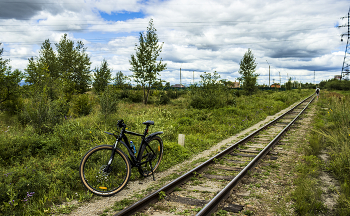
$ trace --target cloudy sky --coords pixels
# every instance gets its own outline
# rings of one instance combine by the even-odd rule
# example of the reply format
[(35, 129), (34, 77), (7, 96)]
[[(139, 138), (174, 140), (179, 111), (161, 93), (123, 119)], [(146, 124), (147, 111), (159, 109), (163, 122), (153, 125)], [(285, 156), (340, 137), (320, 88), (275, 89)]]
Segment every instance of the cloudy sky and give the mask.
[(271, 68), (271, 82), (279, 82), (280, 76), (283, 84), (289, 77), (302, 82), (314, 82), (314, 70), (316, 83), (341, 74), (346, 42), (341, 42), (340, 35), (347, 32), (347, 28), (337, 28), (337, 26), (347, 24), (347, 20), (339, 18), (347, 15), (350, 4), (349, 0), (287, 0), (283, 1), (267, 0), (247, 0), (243, 1), (233, 0), (149, 0), (145, 1), (135, 0), (0, 0), (0, 41), (4, 50), (3, 57), (11, 60), (10, 65), (15, 69), (23, 70), (28, 65), (28, 58), (38, 56), (41, 44), (47, 39), (56, 44), (65, 32), (72, 41), (83, 41), (92, 62), (92, 69), (100, 65), (103, 58), (107, 60), (114, 74), (119, 71), (131, 76), (129, 60), (131, 55), (135, 53), (134, 46), (138, 43), (139, 33), (145, 31), (152, 17), (160, 42), (164, 42), (163, 50), (160, 56), (167, 64), (167, 69), (161, 73), (161, 78), (174, 84), (179, 83), (180, 69), (182, 69), (182, 84), (189, 84), (199, 82), (201, 73), (217, 71), (222, 79), (234, 80), (238, 77), (239, 63), (246, 51), (250, 48), (256, 58), (259, 84), (269, 84), (269, 64)]

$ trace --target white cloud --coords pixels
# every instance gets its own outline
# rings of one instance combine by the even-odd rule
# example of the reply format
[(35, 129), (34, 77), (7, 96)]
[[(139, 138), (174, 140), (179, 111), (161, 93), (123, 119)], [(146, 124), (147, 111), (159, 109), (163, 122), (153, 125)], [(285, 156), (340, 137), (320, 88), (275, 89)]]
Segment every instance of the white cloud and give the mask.
[[(338, 18), (347, 14), (347, 1), (333, 1), (329, 0), (315, 1), (288, 0), (284, 1), (262, 1), (254, 0), (250, 1), (178, 0), (170, 0), (166, 1), (154, 0), (146, 2), (135, 0), (81, 0), (73, 2), (69, 0), (61, 0), (46, 4), (42, 7), (31, 7), (30, 1), (27, 5), (31, 10), (22, 15), (14, 14), (19, 19), (4, 19), (0, 28), (0, 42), (4, 42), (7, 55), (12, 59), (11, 64), (21, 69), (25, 67), (24, 60), (33, 55), (37, 55), (39, 46), (45, 39), (49, 38), (51, 42), (58, 42), (63, 33), (67, 32), (70, 39), (75, 40), (82, 40), (87, 47), (92, 61), (92, 68), (100, 65), (101, 61), (105, 58), (114, 72), (121, 70), (124, 73), (131, 75), (129, 61), (131, 54), (135, 53), (134, 47), (138, 40), (138, 32), (145, 31), (149, 20), (153, 18), (160, 42), (164, 42), (163, 51), (160, 56), (168, 63), (167, 71), (163, 72), (161, 78), (174, 82), (179, 83), (178, 71), (180, 67), (184, 70), (184, 81), (191, 82), (191, 70), (197, 73), (218, 71), (224, 79), (235, 79), (238, 75), (239, 63), (247, 49), (251, 48), (258, 64), (257, 73), (261, 74), (259, 78), (259, 83), (268, 83), (268, 66), (266, 59), (270, 64), (274, 79), (279, 80), (278, 71), (283, 77), (294, 76), (301, 80), (312, 82), (314, 69), (319, 75), (316, 80), (328, 79), (334, 75), (340, 73), (344, 52), (345, 43), (340, 43), (341, 30), (334, 28), (335, 23), (345, 24)], [(100, 16), (100, 11), (111, 15), (132, 12), (143, 12), (145, 17), (119, 21), (105, 21)], [(4, 6), (10, 8), (9, 3)]]

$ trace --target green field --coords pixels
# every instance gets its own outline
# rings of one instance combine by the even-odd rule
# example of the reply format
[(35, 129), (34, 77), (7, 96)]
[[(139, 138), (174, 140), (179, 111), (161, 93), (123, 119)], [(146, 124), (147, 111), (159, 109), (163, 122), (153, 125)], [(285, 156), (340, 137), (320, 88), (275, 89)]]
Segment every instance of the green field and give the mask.
[[(53, 213), (52, 205), (75, 199), (81, 202), (87, 201), (93, 197), (83, 186), (80, 181), (78, 171), (81, 158), (89, 149), (97, 145), (114, 143), (113, 137), (106, 135), (103, 131), (115, 132), (117, 120), (124, 119), (130, 131), (142, 132), (145, 127), (141, 123), (147, 120), (153, 120), (156, 124), (150, 128), (150, 133), (157, 131), (164, 131), (162, 138), (164, 142), (164, 156), (158, 171), (163, 171), (209, 148), (222, 140), (231, 136), (302, 99), (312, 94), (314, 90), (294, 90), (285, 92), (261, 91), (251, 96), (231, 96), (231, 105), (223, 105), (219, 108), (205, 109), (193, 109), (193, 95), (186, 91), (180, 93), (165, 105), (159, 105), (158, 101), (162, 93), (156, 91), (152, 92), (149, 105), (133, 102), (133, 98), (138, 98), (133, 91), (134, 96), (118, 100), (117, 110), (110, 114), (106, 113), (101, 114), (101, 99), (93, 93), (87, 95), (88, 103), (78, 108), (75, 102), (67, 105), (69, 110), (68, 115), (55, 120), (50, 110), (39, 112), (40, 106), (35, 107), (33, 102), (29, 99), (24, 100), (24, 107), (27, 107), (27, 113), (15, 115), (10, 115), (5, 112), (0, 114), (0, 191), (0, 215), (40, 215)], [(185, 147), (177, 145), (177, 138), (180, 133), (186, 135), (186, 142)], [(63, 107), (47, 102), (45, 106), (58, 109)], [(133, 180), (141, 178), (135, 169), (131, 178)], [(124, 93), (117, 89), (113, 94), (117, 97)], [(84, 106), (90, 107), (89, 114), (84, 115)], [(133, 140), (136, 145), (139, 138), (129, 136), (129, 140)], [(45, 120), (43, 116), (45, 112), (49, 113)], [(227, 94), (220, 97), (227, 98)], [(55, 121), (48, 121), (52, 117)], [(77, 97), (77, 101), (82, 99)]]

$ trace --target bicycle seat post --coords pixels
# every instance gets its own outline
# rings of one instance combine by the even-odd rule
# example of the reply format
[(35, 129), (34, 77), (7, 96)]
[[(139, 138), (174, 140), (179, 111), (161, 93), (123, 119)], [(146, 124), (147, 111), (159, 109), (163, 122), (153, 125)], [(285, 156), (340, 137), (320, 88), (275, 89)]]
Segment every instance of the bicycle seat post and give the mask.
[(145, 138), (148, 132), (148, 129), (149, 125), (147, 123), (144, 133), (144, 136)]

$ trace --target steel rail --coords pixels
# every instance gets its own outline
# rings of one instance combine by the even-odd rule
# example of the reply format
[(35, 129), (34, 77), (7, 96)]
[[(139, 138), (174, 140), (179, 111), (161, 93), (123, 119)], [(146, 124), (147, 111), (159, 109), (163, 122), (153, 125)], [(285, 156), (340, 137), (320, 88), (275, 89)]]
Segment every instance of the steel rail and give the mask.
[(159, 193), (163, 191), (167, 194), (173, 191), (175, 187), (181, 184), (189, 179), (212, 163), (213, 163), (214, 159), (217, 159), (222, 157), (229, 153), (240, 144), (247, 142), (261, 131), (274, 124), (275, 123), (305, 101), (314, 95), (314, 93), (300, 102), (289, 110), (275, 119), (266, 124), (250, 134), (234, 144), (223, 151), (212, 157), (200, 165), (196, 167), (164, 186), (159, 189), (146, 197), (138, 201), (130, 206), (115, 214), (114, 216), (131, 215), (141, 210), (147, 206), (158, 201)]
[(238, 184), (241, 179), (245, 176), (247, 172), (251, 169), (258, 163), (260, 159), (264, 157), (277, 142), (281, 139), (284, 134), (299, 117), (305, 110), (314, 99), (315, 98), (314, 96), (311, 100), (299, 114), (280, 132), (262, 151), (243, 169), (230, 183), (211, 200), (201, 211), (196, 214), (196, 216), (205, 216), (210, 215), (216, 211), (218, 206), (220, 202), (224, 200), (230, 195), (231, 189)]

